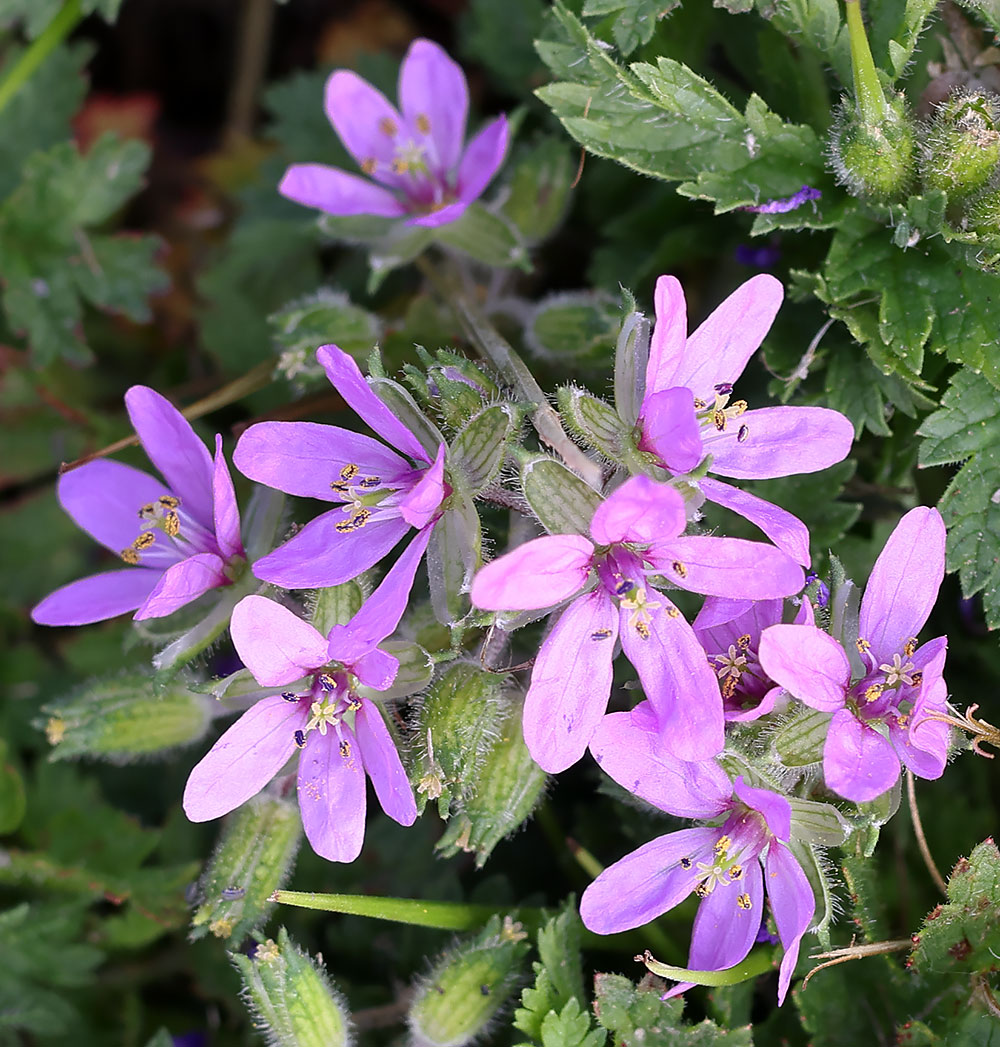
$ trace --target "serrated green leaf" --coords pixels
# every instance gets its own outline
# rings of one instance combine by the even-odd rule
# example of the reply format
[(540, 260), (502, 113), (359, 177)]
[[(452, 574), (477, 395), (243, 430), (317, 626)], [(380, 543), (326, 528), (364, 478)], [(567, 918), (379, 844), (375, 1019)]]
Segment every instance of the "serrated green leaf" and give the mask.
[(586, 17), (614, 14), (611, 27), (615, 43), (623, 56), (629, 55), (640, 46), (649, 43), (656, 29), (658, 21), (679, 5), (680, 0), (585, 0), (582, 13)]
[(981, 377), (963, 369), (954, 374), (941, 400), (940, 409), (926, 417), (917, 432), (922, 438), (919, 454), (919, 462), (922, 467), (947, 464), (963, 461), (977, 453), (1000, 445), (1000, 401), (995, 388)]
[(592, 1028), (590, 1016), (580, 1005), (576, 999), (570, 999), (559, 1012), (551, 1011), (545, 1016), (541, 1024), (540, 1037), (543, 1047), (603, 1047), (607, 1038), (606, 1031)]

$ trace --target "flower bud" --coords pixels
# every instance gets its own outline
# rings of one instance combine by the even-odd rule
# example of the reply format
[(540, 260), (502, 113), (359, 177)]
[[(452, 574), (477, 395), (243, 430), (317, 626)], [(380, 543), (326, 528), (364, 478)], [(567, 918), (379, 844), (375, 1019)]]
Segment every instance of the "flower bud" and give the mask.
[(264, 793), (253, 799), (226, 818), (215, 852), (207, 864), (197, 889), (199, 905), (192, 919), (191, 939), (197, 939), (209, 933), (237, 944), (251, 931), (262, 925), (272, 906), (271, 895), (284, 882), (292, 867), (301, 839), (301, 823), (296, 803)]
[[(497, 384), (473, 361), (447, 350), (438, 350), (434, 357), (418, 346), (418, 353), (426, 368), (426, 377), (422, 376), (424, 393), (429, 404), (433, 405), (447, 424), (458, 429), (486, 404), (499, 398), (500, 390)], [(414, 380), (416, 376), (408, 372), (409, 379)]]
[(464, 799), (464, 810), (452, 819), (435, 847), (446, 856), (451, 856), (460, 850), (476, 854), (476, 867), (482, 867), (496, 845), (513, 832), (529, 817), (542, 797), (547, 776), (531, 757), (523, 738), (521, 722), (522, 710), (520, 702), (511, 704), (499, 728), (499, 739), (484, 759), (476, 777), (475, 791)]
[(195, 742), (204, 736), (211, 720), (212, 702), (206, 697), (187, 688), (175, 680), (156, 692), (150, 677), (136, 672), (90, 683), (66, 701), (44, 707), (48, 721), (40, 721), (52, 746), (49, 758), (55, 760), (83, 756), (123, 763), (142, 757), (165, 755), (175, 748)]
[(997, 130), (998, 106), (988, 95), (981, 93), (965, 93), (948, 98), (938, 109), (929, 126), (920, 151), (920, 172), (925, 189), (939, 189), (947, 193), (950, 200), (965, 200), (986, 186), (996, 170), (1000, 156), (1000, 134)]
[(479, 935), (459, 942), (439, 959), (430, 973), (417, 988), (408, 1019), (411, 1047), (463, 1047), (485, 1031), (491, 1020), (511, 996), (521, 975), (528, 947), (523, 930), (507, 916), (502, 923), (494, 916)]
[(438, 678), (422, 700), (414, 726), (416, 745), (423, 748), (415, 762), (416, 793), (421, 811), (428, 799), (437, 799), (440, 816), (447, 818), (454, 802), (475, 791), (481, 767), (498, 736), (504, 710), (499, 677), (470, 663), (459, 662), (448, 667)]
[(556, 293), (546, 297), (532, 309), (525, 323), (525, 337), (528, 347), (537, 355), (545, 359), (562, 362), (574, 367), (604, 367), (607, 363), (620, 328), (619, 304), (608, 294), (586, 291)]
[(332, 986), (322, 967), (291, 942), (283, 927), (276, 941), (268, 940), (256, 947), (253, 957), (234, 955), (233, 959), (242, 977), (245, 997), (256, 1016), (255, 1026), (262, 1032), (273, 1047), (345, 1047), (352, 1042), (350, 1018), (346, 1003)]
[(625, 424), (633, 426), (637, 423), (645, 391), (646, 375), (651, 337), (651, 326), (647, 318), (635, 308), (635, 302), (631, 295), (623, 292), (625, 299), (624, 307), (629, 310), (619, 332), (616, 347), (614, 379), (615, 400), (617, 411)]
[(630, 434), (615, 409), (605, 402), (577, 386), (563, 386), (557, 389), (557, 400), (562, 420), (568, 430), (594, 448), (611, 461), (620, 462), (628, 445)]

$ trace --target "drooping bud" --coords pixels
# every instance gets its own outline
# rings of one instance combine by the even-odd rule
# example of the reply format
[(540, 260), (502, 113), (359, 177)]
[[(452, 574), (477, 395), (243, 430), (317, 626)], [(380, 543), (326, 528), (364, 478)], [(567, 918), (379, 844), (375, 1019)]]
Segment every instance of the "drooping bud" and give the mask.
[(470, 663), (460, 662), (448, 667), (434, 683), (422, 700), (414, 723), (416, 744), (419, 754), (415, 761), (414, 778), (419, 807), (421, 811), (428, 800), (437, 800), (439, 812), (444, 819), (449, 816), (453, 803), (461, 807), (465, 798), (475, 792), (483, 763), (498, 737), (505, 710), (499, 677)]
[(638, 420), (645, 389), (647, 368), (651, 337), (651, 326), (648, 319), (635, 308), (635, 300), (629, 292), (623, 292), (624, 306), (627, 312), (618, 336), (616, 347), (614, 380), (615, 402), (618, 413), (626, 425), (635, 426)]
[(276, 941), (268, 940), (256, 947), (253, 957), (235, 954), (233, 960), (242, 977), (245, 997), (255, 1015), (255, 1025), (274, 1047), (347, 1047), (353, 1040), (349, 1013), (346, 1003), (330, 982), (322, 966), (292, 943), (283, 927)]
[(197, 888), (199, 905), (192, 919), (191, 938), (196, 939), (209, 933), (237, 944), (249, 933), (263, 924), (272, 907), (271, 896), (282, 884), (290, 873), (301, 839), (301, 822), (296, 803), (263, 793), (229, 815), (224, 823), (218, 845), (206, 866)]
[(482, 867), (497, 844), (520, 827), (531, 814), (541, 799), (547, 776), (532, 758), (523, 739), (521, 722), (522, 710), (520, 703), (512, 703), (500, 727), (499, 739), (487, 755), (477, 775), (475, 792), (463, 799), (464, 810), (452, 818), (435, 848), (448, 857), (460, 850), (476, 854), (476, 867)]
[(831, 159), (838, 178), (852, 194), (880, 201), (889, 201), (901, 198), (912, 180), (914, 161), (914, 133), (903, 96), (885, 91), (878, 76), (864, 29), (859, 0), (845, 0), (854, 84), (854, 98), (842, 101), (831, 135)]
[(924, 188), (944, 190), (952, 201), (967, 199), (987, 185), (1000, 163), (1000, 132), (997, 128), (997, 119), (1000, 113), (996, 98), (981, 92), (954, 95), (946, 100), (938, 109), (929, 126), (920, 151), (920, 172)]
[(527, 345), (537, 356), (573, 366), (605, 366), (608, 362), (621, 325), (618, 303), (608, 294), (584, 291), (554, 293), (540, 301), (532, 310), (525, 323), (525, 336)]
[(211, 721), (212, 703), (210, 699), (189, 689), (176, 680), (156, 690), (150, 677), (139, 672), (91, 682), (67, 700), (43, 707), (48, 719), (38, 721), (51, 743), (50, 759), (55, 760), (84, 756), (121, 763), (144, 757), (165, 756), (178, 747), (194, 743), (204, 736)]
[(411, 1047), (463, 1047), (482, 1034), (498, 1011), (510, 998), (522, 973), (528, 946), (525, 932), (507, 916), (502, 922), (495, 915), (479, 935), (459, 942), (439, 958), (430, 974), (418, 985), (408, 1018)]

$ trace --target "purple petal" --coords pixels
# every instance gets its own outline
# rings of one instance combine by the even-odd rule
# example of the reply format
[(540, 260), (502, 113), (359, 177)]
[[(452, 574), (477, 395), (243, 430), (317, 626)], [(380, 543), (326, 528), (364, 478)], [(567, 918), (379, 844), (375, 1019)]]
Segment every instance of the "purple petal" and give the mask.
[(762, 918), (764, 897), (762, 870), (758, 861), (752, 860), (743, 865), (741, 878), (726, 885), (718, 885), (701, 901), (693, 924), (689, 960), (691, 968), (702, 970), (723, 970), (738, 964), (747, 956), (755, 942)]
[(238, 654), (257, 682), (266, 687), (280, 687), (292, 682), (325, 665), (328, 660), (326, 639), (309, 623), (300, 618), (289, 609), (265, 597), (251, 595), (240, 601), (232, 612), (231, 635)]
[(621, 608), (621, 635), (623, 650), (637, 671), (644, 690), (660, 723), (662, 743), (671, 755), (682, 760), (693, 761), (710, 759), (722, 751), (724, 726), (723, 705), (717, 678), (687, 621), (673, 607), (661, 592), (647, 591), (660, 606), (650, 611), (646, 637), (630, 622), (631, 612)]
[(761, 213), (765, 214), (789, 212), (798, 208), (806, 202), (821, 198), (822, 192), (807, 185), (803, 185), (799, 191), (786, 198), (779, 198), (768, 201), (762, 204), (744, 206), (742, 210), (753, 213)]
[(745, 783), (741, 775), (733, 781), (733, 791), (744, 804), (763, 815), (770, 832), (782, 842), (787, 842), (790, 836), (791, 826), (791, 806), (786, 798), (770, 790), (753, 787)]
[(756, 600), (732, 599), (710, 595), (705, 601), (693, 624), (693, 628), (699, 641), (708, 654), (727, 652), (730, 645), (737, 645), (739, 638), (750, 636), (749, 648), (756, 651), (762, 631), (772, 625), (780, 623), (783, 611), (783, 599)]
[(448, 205), (429, 212), (412, 216), (406, 220), (405, 225), (429, 228), (437, 228), (455, 221), (463, 215), (468, 209), (469, 204), (463, 201), (458, 201)]
[(406, 215), (406, 207), (391, 191), (362, 177), (321, 164), (294, 164), (287, 169), (278, 187), (279, 193), (294, 202), (338, 216), (359, 215), (372, 215), (391, 218)]
[(450, 491), (444, 483), (444, 464), (447, 448), (441, 443), (433, 464), (424, 473), (420, 480), (399, 503), (400, 514), (407, 523), (416, 528), (423, 528), (432, 521), (439, 510), (442, 502)]
[(364, 770), (357, 742), (349, 728), (343, 725), (339, 728), (348, 747), (344, 756), (341, 751), (339, 738), (331, 731), (323, 736), (317, 729), (308, 734), (305, 748), (300, 756), (297, 787), (299, 804), (305, 833), (315, 853), (331, 861), (351, 862), (360, 854), (364, 838), (366, 803)]
[(224, 571), (225, 564), (215, 553), (199, 553), (169, 566), (162, 574), (157, 584), (134, 616), (135, 620), (164, 617), (196, 599), (213, 588), (229, 584), (229, 580)]
[(532, 757), (546, 772), (557, 773), (577, 762), (583, 755), (607, 707), (613, 674), (612, 662), (617, 631), (617, 612), (610, 597), (602, 587), (579, 597), (562, 612), (540, 649), (535, 661), (523, 711), (524, 738)]
[(557, 604), (578, 592), (588, 582), (594, 550), (593, 544), (581, 535), (550, 535), (531, 540), (484, 566), (474, 577), (470, 595), (473, 606), (488, 610), (534, 610)]
[(926, 655), (933, 649), (933, 653), (923, 668), (923, 676), (919, 692), (910, 717), (909, 741), (917, 748), (931, 754), (947, 754), (950, 729), (944, 722), (926, 718), (932, 713), (945, 713), (947, 706), (947, 688), (942, 674), (947, 653), (947, 641), (943, 636), (939, 642), (932, 640), (919, 649), (913, 660), (917, 665), (918, 655)]
[(412, 468), (406, 461), (379, 442), (367, 436), (337, 427), (307, 422), (262, 422), (251, 426), (243, 433), (234, 452), (234, 464), (247, 477), (265, 485), (295, 495), (329, 501), (344, 501), (344, 494), (331, 488), (331, 483), (343, 483), (342, 469), (356, 465), (360, 478), (377, 477), (383, 485), (393, 486), (412, 474)]
[(416, 572), (427, 548), (433, 528), (420, 530), (374, 591), (347, 625), (334, 625), (328, 636), (328, 655), (330, 659), (348, 663), (374, 648), (382, 640), (394, 632), (406, 608)]
[(31, 610), (31, 619), (38, 624), (50, 626), (75, 626), (89, 624), (111, 618), (123, 613), (133, 611), (143, 604), (160, 579), (162, 571), (133, 567), (82, 578), (58, 589), (46, 597)]
[(875, 799), (894, 785), (900, 775), (900, 763), (889, 741), (874, 729), (860, 721), (852, 711), (845, 708), (834, 713), (830, 723), (823, 754), (823, 770), (827, 786), (841, 796), (858, 803)]
[(590, 530), (596, 543), (603, 545), (631, 542), (642, 544), (659, 543), (681, 533), (687, 523), (683, 497), (674, 487), (654, 481), (644, 476), (636, 476), (627, 480), (599, 505), (593, 516)]
[(362, 684), (375, 690), (383, 691), (389, 688), (397, 676), (399, 669), (399, 659), (378, 648), (374, 648), (357, 658), (345, 663)]
[(778, 624), (768, 628), (761, 634), (758, 655), (761, 666), (768, 677), (789, 691), (792, 695), (812, 708), (824, 711), (834, 711), (843, 708), (851, 674), (849, 659), (838, 642), (826, 633), (813, 626), (786, 624)]
[(780, 687), (772, 687), (763, 694), (757, 705), (745, 709), (735, 708), (730, 705), (725, 706), (724, 716), (727, 722), (749, 722), (760, 718), (774, 711), (779, 699), (788, 694)]
[(410, 528), (399, 516), (376, 517), (360, 528), (345, 532), (337, 531), (336, 526), (347, 518), (338, 508), (316, 518), (285, 544), (254, 563), (253, 572), (257, 578), (291, 589), (333, 586), (350, 580), (376, 563), (392, 549)]
[(261, 699), (238, 719), (222, 736), (191, 772), (184, 791), (183, 806), (189, 819), (198, 822), (214, 819), (230, 812), (260, 791), (280, 770), (295, 750), (295, 732), (304, 728), (310, 711), (305, 703), (290, 703), (276, 695)]
[(172, 492), (181, 499), (183, 507), (202, 524), (211, 527), (213, 520), (213, 485), (214, 471), (212, 459), (206, 447), (180, 412), (161, 395), (146, 386), (133, 386), (125, 393), (125, 404), (134, 428), (149, 458), (166, 480)]
[(456, 181), (459, 200), (466, 205), (479, 198), (503, 162), (507, 149), (509, 137), (509, 127), (505, 116), (501, 115), (481, 129), (469, 142), (462, 157)]
[(778, 999), (779, 1006), (783, 1003), (797, 962), (801, 939), (812, 921), (815, 911), (815, 899), (807, 878), (797, 860), (785, 846), (772, 842), (765, 859), (765, 870), (767, 890), (779, 935), (784, 951), (779, 974)]
[(658, 278), (655, 289), (654, 298), (656, 320), (651, 339), (649, 356), (647, 364), (645, 396), (647, 400), (654, 395), (679, 384), (672, 380), (678, 369), (684, 353), (687, 334), (687, 313), (684, 293), (680, 282), (673, 276), (665, 275)]
[(403, 128), (403, 118), (383, 94), (361, 77), (349, 70), (337, 70), (328, 78), (325, 90), (325, 107), (327, 116), (344, 145), (361, 167), (370, 159), (378, 162), (380, 180), (400, 182), (400, 178), (392, 179), (387, 177), (396, 154), (397, 140)]
[(677, 473), (685, 473), (695, 468), (701, 461), (706, 453), (701, 434), (701, 426), (695, 414), (693, 391), (685, 387), (674, 387), (646, 396), (642, 403), (639, 423), (642, 434), (639, 446), (641, 450), (655, 454), (666, 467)]
[(714, 760), (691, 763), (677, 760), (665, 752), (661, 743), (659, 726), (647, 703), (643, 702), (631, 712), (614, 713), (604, 716), (590, 743), (591, 752), (603, 770), (624, 788), (664, 811), (684, 818), (713, 818), (729, 809), (732, 792), (730, 780)]
[(699, 481), (699, 485), (706, 498), (719, 504), (742, 516), (756, 526), (780, 549), (787, 553), (799, 564), (808, 567), (811, 561), (809, 549), (809, 534), (805, 525), (790, 513), (760, 498), (712, 478), (707, 477)]
[(765, 600), (790, 595), (801, 590), (805, 582), (803, 570), (787, 553), (767, 544), (732, 538), (694, 536), (670, 539), (645, 553), (646, 558), (677, 586), (693, 592), (709, 595), (736, 593), (750, 600)]
[[(584, 892), (580, 905), (580, 915), (586, 927), (597, 934), (609, 934), (642, 926), (673, 908), (691, 893), (704, 874), (696, 864), (710, 854), (721, 833), (717, 828), (690, 828), (671, 833), (650, 841), (605, 869)], [(688, 867), (681, 867), (682, 859)]]
[(908, 639), (916, 637), (926, 621), (934, 604), (943, 578), (945, 565), (945, 528), (939, 512), (935, 508), (918, 507), (905, 514), (888, 539), (873, 568), (861, 602), (859, 625), (860, 636), (869, 642), (878, 660), (892, 660), (892, 654), (900, 652)]
[(815, 472), (842, 461), (850, 451), (854, 436), (853, 425), (845, 416), (834, 410), (817, 407), (778, 406), (749, 411), (740, 416), (722, 433), (715, 433), (706, 443), (705, 449), (713, 455), (711, 472), (736, 479), (771, 478)]
[(361, 709), (356, 713), (355, 730), (364, 766), (371, 780), (380, 804), (387, 815), (404, 826), (412, 825), (418, 815), (412, 790), (395, 745), (378, 709), (370, 702), (364, 701)]
[(367, 425), (393, 447), (397, 448), (414, 460), (430, 464), (431, 460), (417, 439), (376, 395), (368, 385), (354, 360), (334, 344), (321, 346), (317, 351), (317, 360), (323, 366), (329, 380), (345, 401)]
[[(140, 532), (139, 508), (168, 492), (163, 482), (147, 473), (112, 460), (96, 459), (59, 476), (57, 491), (60, 504), (79, 527), (115, 554), (130, 546)], [(165, 536), (157, 536), (161, 544), (166, 544)]]
[(412, 132), (430, 140), (432, 152), (430, 167), (440, 176), (447, 174), (458, 162), (464, 138), (468, 103), (468, 90), (465, 76), (460, 66), (437, 44), (427, 39), (417, 39), (411, 44), (400, 68), (398, 94), (401, 108)]
[(759, 274), (744, 283), (723, 302), (712, 313), (688, 339), (676, 371), (668, 384), (687, 386), (704, 399), (711, 401), (713, 387), (724, 383), (733, 384), (741, 374), (750, 358), (760, 345), (771, 326), (783, 299), (783, 288), (780, 282), (769, 274)]
[(217, 434), (213, 476), (213, 509), (215, 534), (223, 559), (228, 560), (233, 557), (246, 557), (241, 538), (241, 524), (239, 511), (231, 476), (223, 452), (221, 435)]

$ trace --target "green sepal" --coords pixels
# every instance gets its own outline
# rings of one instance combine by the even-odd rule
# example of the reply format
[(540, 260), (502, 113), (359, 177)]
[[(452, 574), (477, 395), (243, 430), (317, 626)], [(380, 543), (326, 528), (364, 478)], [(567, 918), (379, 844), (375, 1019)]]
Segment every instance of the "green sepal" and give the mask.
[(316, 590), (310, 618), (313, 626), (326, 637), (334, 626), (347, 624), (361, 608), (365, 595), (358, 580), (351, 580), (339, 585)]
[(282, 927), (277, 942), (269, 940), (257, 946), (253, 958), (240, 954), (233, 954), (232, 959), (242, 977), (245, 999), (257, 1017), (257, 1027), (265, 1032), (272, 1047), (347, 1047), (353, 1039), (349, 1012), (345, 1002), (330, 982), (321, 964), (293, 944)]
[(559, 387), (557, 391), (557, 401), (564, 424), (568, 430), (584, 440), (610, 461), (620, 463), (631, 441), (631, 431), (625, 425), (613, 407), (579, 387), (570, 385)]
[(549, 534), (588, 534), (593, 515), (602, 500), (599, 494), (574, 473), (552, 457), (541, 456), (526, 456), (521, 464), (521, 488), (530, 507)]
[(385, 377), (377, 376), (368, 378), (368, 383), (376, 395), (392, 412), (396, 417), (417, 439), (433, 462), (440, 447), (445, 441), (440, 432), (419, 408), (408, 391), (395, 381)]
[(839, 846), (844, 843), (851, 831), (851, 826), (836, 807), (831, 804), (790, 796), (787, 798), (791, 808), (792, 837), (813, 845), (828, 847)]
[(637, 424), (646, 386), (646, 375), (651, 337), (651, 325), (645, 315), (635, 309), (635, 300), (629, 292), (623, 291), (624, 306), (627, 312), (619, 333), (616, 344), (614, 379), (615, 406), (625, 425), (633, 427)]
[(504, 403), (485, 407), (467, 421), (450, 445), (448, 456), (449, 475), (467, 496), (472, 497), (497, 478), (504, 461), (508, 447), (519, 429), (523, 418), (523, 410), (514, 404)]
[(784, 721), (771, 738), (773, 749), (781, 763), (787, 767), (803, 767), (820, 762), (832, 714), (803, 706)]
[(530, 264), (526, 250), (517, 227), (502, 214), (488, 209), (481, 203), (474, 201), (460, 218), (438, 228), (435, 232), (435, 240), (476, 260), (490, 266), (501, 267), (518, 267), (530, 272)]
[(399, 668), (392, 684), (382, 691), (370, 691), (362, 685), (358, 687), (359, 692), (367, 695), (375, 700), (392, 700), (410, 696), (424, 689), (430, 682), (433, 675), (434, 662), (430, 654), (419, 644), (414, 642), (385, 640), (378, 645), (380, 649), (396, 658), (399, 663)]
[(435, 525), (429, 542), (426, 559), (432, 608), (437, 618), (444, 625), (454, 625), (468, 614), (470, 607), (468, 595), (472, 579), (482, 560), (482, 535), (480, 518), (473, 502), (456, 490), (450, 498), (447, 509)]
[(214, 853), (207, 863), (198, 885), (198, 907), (193, 915), (190, 935), (193, 940), (210, 933), (238, 945), (251, 932), (261, 927), (273, 907), (273, 894), (290, 874), (301, 840), (301, 821), (296, 803), (270, 795), (265, 792), (252, 799), (227, 817)]
[(809, 929), (819, 937), (824, 949), (830, 949), (830, 926), (837, 909), (830, 883), (827, 864), (813, 846), (801, 839), (796, 839), (793, 830), (793, 836), (787, 846), (807, 878), (815, 901), (815, 909), (812, 923)]

